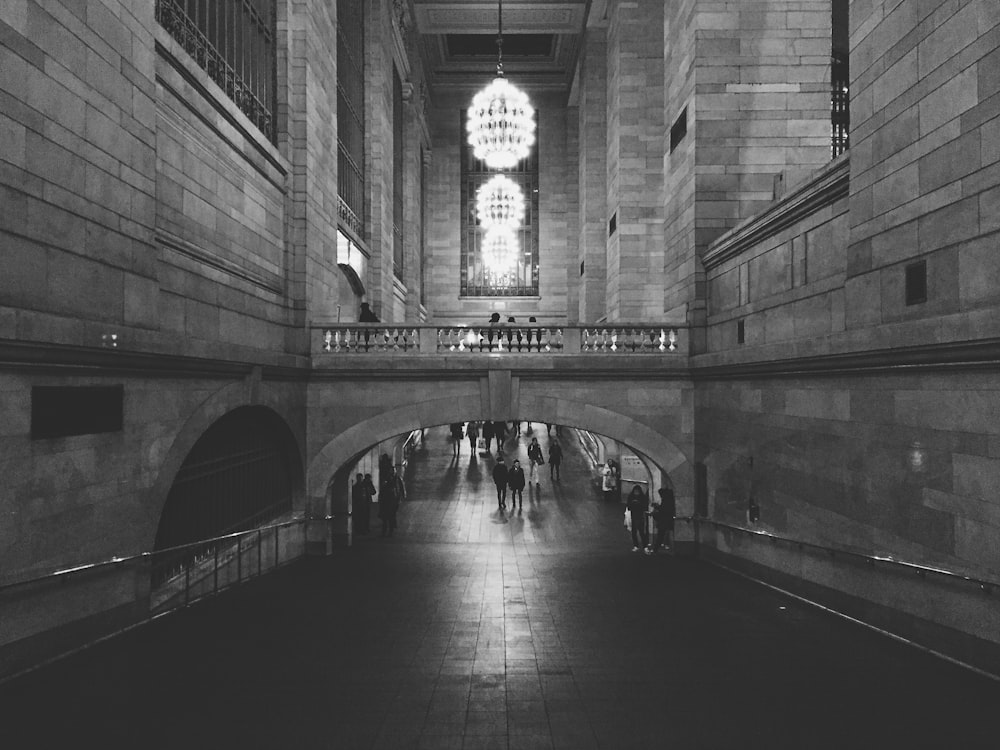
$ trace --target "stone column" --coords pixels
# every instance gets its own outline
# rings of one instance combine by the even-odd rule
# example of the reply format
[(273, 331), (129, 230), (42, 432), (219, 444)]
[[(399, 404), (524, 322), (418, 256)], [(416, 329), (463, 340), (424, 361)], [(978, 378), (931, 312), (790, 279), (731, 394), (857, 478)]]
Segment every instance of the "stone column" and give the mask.
[(607, 314), (609, 319), (636, 321), (661, 318), (663, 311), (663, 175), (662, 170), (664, 125), (663, 0), (619, 0), (611, 10), (607, 40), (607, 134), (607, 212), (614, 220), (614, 228), (609, 227), (607, 251)]

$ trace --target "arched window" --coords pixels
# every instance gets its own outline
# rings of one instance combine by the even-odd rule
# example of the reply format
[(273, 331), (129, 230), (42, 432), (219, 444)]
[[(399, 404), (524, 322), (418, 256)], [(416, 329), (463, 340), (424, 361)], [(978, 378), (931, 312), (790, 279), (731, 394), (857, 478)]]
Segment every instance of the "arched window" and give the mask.
[(291, 510), (293, 493), (293, 469), (288, 447), (291, 437), (286, 428), (267, 410), (256, 407), (242, 407), (228, 414), (212, 425), (194, 445), (175, 477), (159, 522), (154, 550), (167, 549), (259, 526)]

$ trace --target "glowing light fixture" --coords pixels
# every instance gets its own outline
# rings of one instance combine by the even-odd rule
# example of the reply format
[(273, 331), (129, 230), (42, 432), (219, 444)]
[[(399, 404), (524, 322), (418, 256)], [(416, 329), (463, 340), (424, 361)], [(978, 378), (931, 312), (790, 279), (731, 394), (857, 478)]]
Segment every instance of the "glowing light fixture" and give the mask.
[(482, 242), (482, 255), (486, 274), (492, 283), (497, 285), (510, 284), (517, 270), (520, 244), (514, 230), (510, 227), (502, 225), (495, 225), (485, 232)]
[(516, 182), (502, 174), (497, 174), (481, 186), (477, 192), (477, 215), (480, 225), (486, 229), (496, 226), (506, 226), (516, 230), (521, 224), (524, 216), (525, 206), (524, 196), (520, 186)]
[(502, 58), (502, 0), (498, 0), (498, 30), (497, 45), (498, 49), (497, 76), (491, 83), (475, 95), (467, 114), (468, 144), (473, 147), (475, 157), (482, 160), (492, 169), (510, 169), (527, 156), (535, 140), (534, 111), (527, 96), (504, 78)]

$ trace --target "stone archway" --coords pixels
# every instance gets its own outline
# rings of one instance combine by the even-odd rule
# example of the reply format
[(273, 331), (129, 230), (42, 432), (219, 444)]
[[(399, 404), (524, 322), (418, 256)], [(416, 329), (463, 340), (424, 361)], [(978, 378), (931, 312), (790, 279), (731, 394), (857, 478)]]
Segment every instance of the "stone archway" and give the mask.
[[(495, 414), (493, 409), (486, 408), (477, 393), (453, 398), (439, 398), (390, 410), (351, 426), (325, 443), (310, 461), (306, 479), (310, 513), (317, 515), (329, 514), (327, 488), (335, 472), (365, 448), (409, 431), (461, 421), (493, 419), (511, 419), (508, 414)], [(629, 416), (594, 405), (556, 397), (550, 397), (534, 404), (524, 418), (586, 430), (612, 438), (646, 456), (660, 469), (670, 475), (679, 504), (693, 500), (693, 470), (689, 458), (671, 439)]]

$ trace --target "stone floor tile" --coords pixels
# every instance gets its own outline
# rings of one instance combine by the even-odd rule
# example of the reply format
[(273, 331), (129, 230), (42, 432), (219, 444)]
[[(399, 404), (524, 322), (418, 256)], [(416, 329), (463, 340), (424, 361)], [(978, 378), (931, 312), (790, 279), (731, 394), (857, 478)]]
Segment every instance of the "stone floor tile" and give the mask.
[[(993, 708), (1000, 703), (999, 685), (691, 558), (631, 556), (617, 505), (605, 505), (595, 492), (584, 457), (567, 439), (564, 481), (557, 496), (548, 485), (520, 519), (491, 517), (493, 490), (483, 460), (477, 474), (463, 461), (453, 467), (444, 431), (427, 430), (425, 446), (415, 454), (398, 534), (389, 544), (368, 536), (326, 558), (302, 561), (0, 686), (2, 747), (72, 747), (97, 737), (105, 748), (146, 747), (151, 736), (166, 748), (190, 746), (189, 727), (198, 726), (207, 747), (331, 748), (353, 750), (541, 747), (577, 750), (643, 748), (928, 748), (997, 749)], [(508, 449), (524, 457), (524, 440)]]

